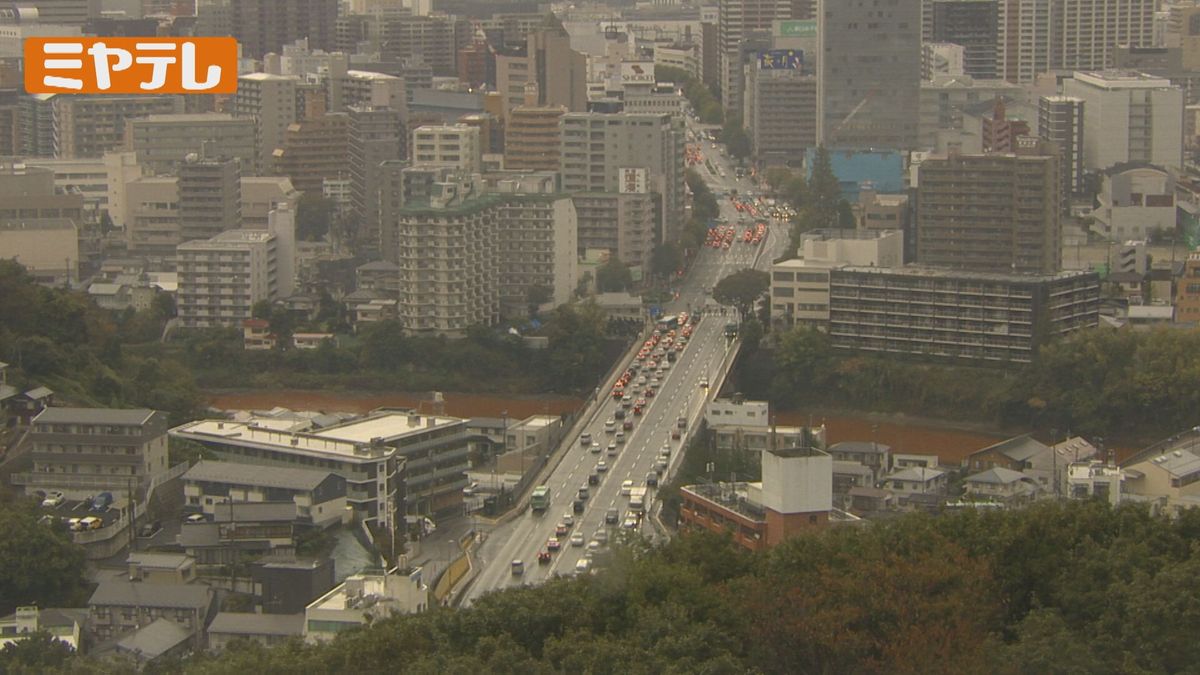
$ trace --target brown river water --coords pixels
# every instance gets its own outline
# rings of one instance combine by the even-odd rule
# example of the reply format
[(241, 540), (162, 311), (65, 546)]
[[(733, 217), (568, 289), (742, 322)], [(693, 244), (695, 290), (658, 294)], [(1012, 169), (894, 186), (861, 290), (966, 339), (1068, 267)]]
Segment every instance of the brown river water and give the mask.
[[(828, 443), (847, 441), (875, 441), (891, 446), (894, 452), (936, 454), (942, 464), (956, 464), (967, 454), (1003, 439), (1003, 435), (906, 420), (876, 420), (851, 414), (813, 415), (800, 411), (779, 411), (775, 422), (783, 425), (826, 424)], [(434, 412), (431, 394), (425, 393), (392, 392), (384, 393), (354, 393), (337, 391), (287, 390), (254, 391), (211, 393), (208, 399), (209, 405), (221, 409), (269, 409), (277, 406), (298, 410), (362, 413), (381, 407), (417, 408), (424, 412)], [(506, 410), (509, 418), (521, 418), (536, 414), (559, 414), (577, 410), (583, 403), (582, 399), (568, 396), (521, 397), (445, 392), (444, 414), (464, 417), (500, 417)]]

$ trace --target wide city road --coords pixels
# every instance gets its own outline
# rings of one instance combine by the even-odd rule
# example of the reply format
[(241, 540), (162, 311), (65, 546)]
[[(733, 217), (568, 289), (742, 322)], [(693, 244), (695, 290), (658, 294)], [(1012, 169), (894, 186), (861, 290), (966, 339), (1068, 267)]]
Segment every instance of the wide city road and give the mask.
[[(659, 377), (661, 382), (654, 397), (647, 397), (643, 415), (626, 414), (634, 428), (624, 432), (624, 442), (617, 444), (615, 456), (609, 454), (608, 446), (615, 441), (622, 422), (613, 418), (622, 401), (612, 398), (608, 389), (599, 390), (596, 404), (586, 413), (592, 416), (581, 432), (600, 444), (599, 454), (577, 436), (570, 440), (561, 460), (542, 484), (549, 486), (552, 506), (543, 513), (525, 512), (493, 529), (479, 548), (476, 560), (482, 568), (461, 599), (465, 606), (489, 592), (515, 585), (540, 583), (558, 574), (572, 574), (600, 530), (611, 542), (629, 513), (628, 496), (621, 494), (623, 481), (632, 481), (635, 487), (645, 487), (647, 475), (653, 473), (663, 446), (670, 450), (669, 466), (661, 480), (666, 481), (680, 461), (682, 440), (672, 440), (671, 431), (682, 416), (689, 428), (699, 421), (709, 392), (701, 382), (715, 380), (732, 346), (723, 333), (728, 317), (707, 314), (699, 322), (685, 348)], [(703, 247), (686, 280), (680, 284), (678, 298), (664, 308), (668, 315), (714, 307), (708, 292), (720, 279), (736, 271), (751, 267), (766, 268), (786, 240), (785, 226), (773, 223), (760, 246), (744, 243), (739, 235), (728, 250)], [(748, 179), (738, 181), (730, 164), (709, 141), (704, 141), (704, 153), (719, 169), (715, 175), (702, 164), (698, 167), (721, 204), (722, 214), (730, 224), (737, 224), (740, 215), (727, 198), (719, 197), (731, 189), (752, 189)], [(567, 520), (575, 521), (548, 564), (538, 564), (537, 556), (555, 534), (556, 526)], [(573, 504), (581, 487), (589, 488), (583, 513), (573, 513)], [(646, 377), (645, 389), (656, 372), (644, 369), (637, 375)], [(513, 574), (512, 562), (520, 559), (524, 574)], [(621, 357), (626, 365), (634, 359), (637, 347)], [(595, 471), (600, 477), (599, 485), (588, 485), (588, 478)], [(582, 533), (582, 545), (572, 545), (571, 534)], [(617, 523), (606, 523), (606, 513), (615, 510)], [(649, 489), (646, 507), (650, 511), (654, 490)], [(650, 524), (644, 520), (640, 527), (650, 534)], [(615, 421), (615, 429), (605, 429), (609, 419)], [(604, 472), (597, 471), (600, 461), (606, 463)], [(634, 381), (626, 390), (638, 391)]]

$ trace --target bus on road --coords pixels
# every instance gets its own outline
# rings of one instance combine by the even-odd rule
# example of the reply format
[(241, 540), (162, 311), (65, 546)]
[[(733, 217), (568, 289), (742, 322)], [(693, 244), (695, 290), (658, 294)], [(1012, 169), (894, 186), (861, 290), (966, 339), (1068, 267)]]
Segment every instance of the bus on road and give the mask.
[(542, 485), (535, 488), (530, 499), (530, 505), (533, 512), (543, 512), (549, 508), (550, 504), (550, 491), (547, 485)]

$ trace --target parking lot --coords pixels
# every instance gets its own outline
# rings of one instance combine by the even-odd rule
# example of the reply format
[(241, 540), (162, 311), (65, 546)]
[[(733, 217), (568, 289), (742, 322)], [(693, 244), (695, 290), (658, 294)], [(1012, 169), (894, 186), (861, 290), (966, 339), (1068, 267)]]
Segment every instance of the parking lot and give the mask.
[(68, 499), (56, 507), (43, 507), (42, 512), (46, 515), (65, 522), (73, 518), (97, 517), (101, 519), (101, 526), (93, 529), (101, 529), (110, 525), (119, 519), (120, 515), (119, 502), (112, 505), (102, 511), (91, 511), (91, 500), (76, 500)]

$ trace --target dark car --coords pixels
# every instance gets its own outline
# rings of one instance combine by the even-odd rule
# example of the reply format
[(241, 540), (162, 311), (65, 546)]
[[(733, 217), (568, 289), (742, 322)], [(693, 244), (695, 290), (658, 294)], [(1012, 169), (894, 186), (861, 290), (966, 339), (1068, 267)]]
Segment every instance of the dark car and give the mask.
[(619, 420), (625, 419), (626, 415), (626, 411), (622, 408), (618, 408), (614, 413), (614, 417)]
[(599, 481), (599, 474), (594, 472), (588, 475), (588, 485), (598, 485)]
[(573, 512), (579, 514), (583, 513), (585, 509), (585, 502), (579, 499), (575, 499), (573, 503)]
[(607, 510), (605, 517), (605, 522), (608, 524), (617, 524), (619, 520), (619, 510), (615, 508), (611, 508)]
[(647, 474), (645, 483), (649, 487), (658, 487), (658, 477), (657, 473), (652, 472)]

